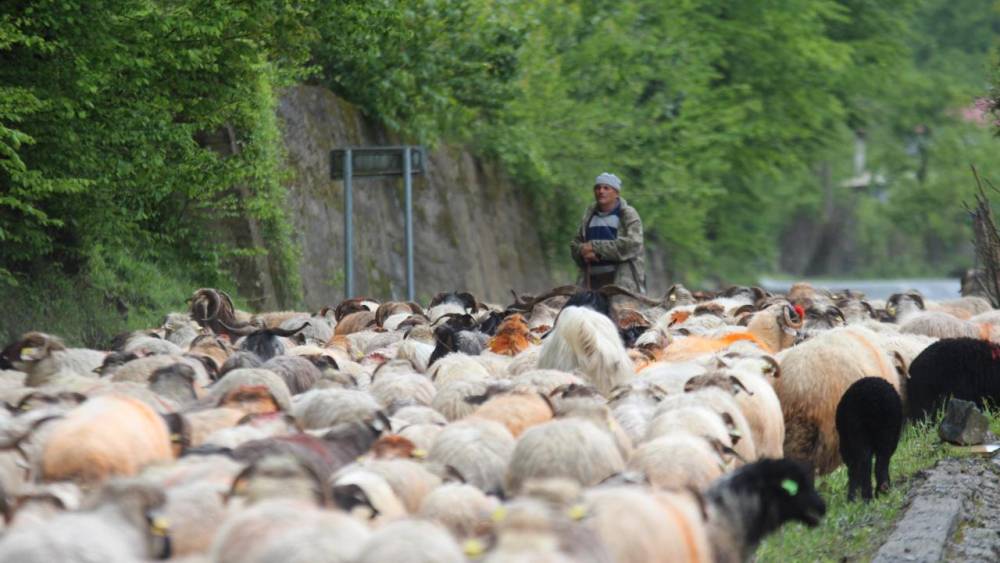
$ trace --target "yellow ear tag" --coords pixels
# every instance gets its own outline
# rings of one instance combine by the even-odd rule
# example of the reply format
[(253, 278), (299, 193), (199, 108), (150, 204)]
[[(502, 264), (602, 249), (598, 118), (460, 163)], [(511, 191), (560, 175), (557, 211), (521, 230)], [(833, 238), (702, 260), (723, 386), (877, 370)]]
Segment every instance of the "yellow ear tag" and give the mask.
[(37, 348), (31, 347), (26, 347), (21, 349), (20, 354), (22, 357), (26, 356), (30, 356), (34, 355), (37, 351)]
[(507, 514), (507, 510), (504, 506), (500, 506), (493, 511), (491, 518), (495, 523), (499, 523), (505, 520)]
[(154, 517), (150, 523), (150, 529), (153, 534), (159, 536), (166, 536), (169, 531), (169, 522), (166, 518), (162, 517)]
[(587, 516), (587, 511), (586, 507), (582, 504), (575, 504), (568, 509), (567, 514), (570, 518), (577, 521), (582, 519)]
[(467, 541), (463, 545), (463, 551), (466, 556), (473, 559), (478, 559), (485, 553), (485, 547), (482, 542), (474, 538)]
[(411, 451), (411, 457), (419, 459), (427, 458), (428, 452), (423, 449), (418, 448)]

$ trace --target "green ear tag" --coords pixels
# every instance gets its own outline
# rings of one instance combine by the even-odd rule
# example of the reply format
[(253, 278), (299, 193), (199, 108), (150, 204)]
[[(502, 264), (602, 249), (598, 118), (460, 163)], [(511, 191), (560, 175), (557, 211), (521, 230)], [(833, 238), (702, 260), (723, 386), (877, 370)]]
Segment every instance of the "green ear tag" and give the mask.
[(790, 479), (786, 479), (781, 482), (781, 487), (786, 491), (792, 496), (797, 495), (799, 487), (798, 483)]

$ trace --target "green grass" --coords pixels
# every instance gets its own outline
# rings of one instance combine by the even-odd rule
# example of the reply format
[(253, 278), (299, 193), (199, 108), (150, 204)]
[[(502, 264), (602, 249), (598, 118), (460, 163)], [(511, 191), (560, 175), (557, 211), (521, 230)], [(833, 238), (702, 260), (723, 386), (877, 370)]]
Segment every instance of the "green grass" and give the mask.
[[(843, 465), (832, 473), (816, 480), (817, 489), (827, 503), (827, 513), (820, 525), (813, 529), (800, 524), (789, 524), (763, 542), (756, 553), (756, 562), (818, 561), (869, 561), (891, 532), (895, 523), (902, 515), (902, 510), (915, 475), (945, 458), (971, 455), (962, 449), (942, 443), (937, 434), (938, 419), (908, 426), (904, 430), (890, 468), (892, 487), (890, 492), (866, 504), (860, 501), (847, 503), (847, 470)], [(995, 434), (1000, 430), (1000, 411), (990, 409), (991, 428)]]

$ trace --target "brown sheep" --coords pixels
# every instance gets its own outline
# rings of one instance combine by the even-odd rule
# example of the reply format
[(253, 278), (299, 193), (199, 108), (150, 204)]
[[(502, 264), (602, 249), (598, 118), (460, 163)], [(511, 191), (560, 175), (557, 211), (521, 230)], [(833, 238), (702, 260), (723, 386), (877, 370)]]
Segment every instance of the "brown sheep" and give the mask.
[(778, 355), (781, 375), (771, 382), (780, 401), (785, 421), (784, 453), (788, 457), (811, 462), (820, 474), (831, 473), (841, 462), (835, 419), (836, 407), (847, 388), (861, 377), (874, 376), (882, 377), (900, 392), (900, 380), (896, 367), (900, 362), (884, 350), (878, 335), (862, 327), (853, 326), (829, 330)]

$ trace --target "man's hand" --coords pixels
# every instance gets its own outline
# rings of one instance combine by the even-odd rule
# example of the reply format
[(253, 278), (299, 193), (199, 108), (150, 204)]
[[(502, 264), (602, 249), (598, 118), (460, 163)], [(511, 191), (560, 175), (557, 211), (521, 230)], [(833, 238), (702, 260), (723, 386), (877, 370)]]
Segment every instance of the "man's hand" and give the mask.
[(582, 257), (584, 261), (590, 263), (599, 261), (599, 258), (593, 250), (592, 250), (582, 252)]

